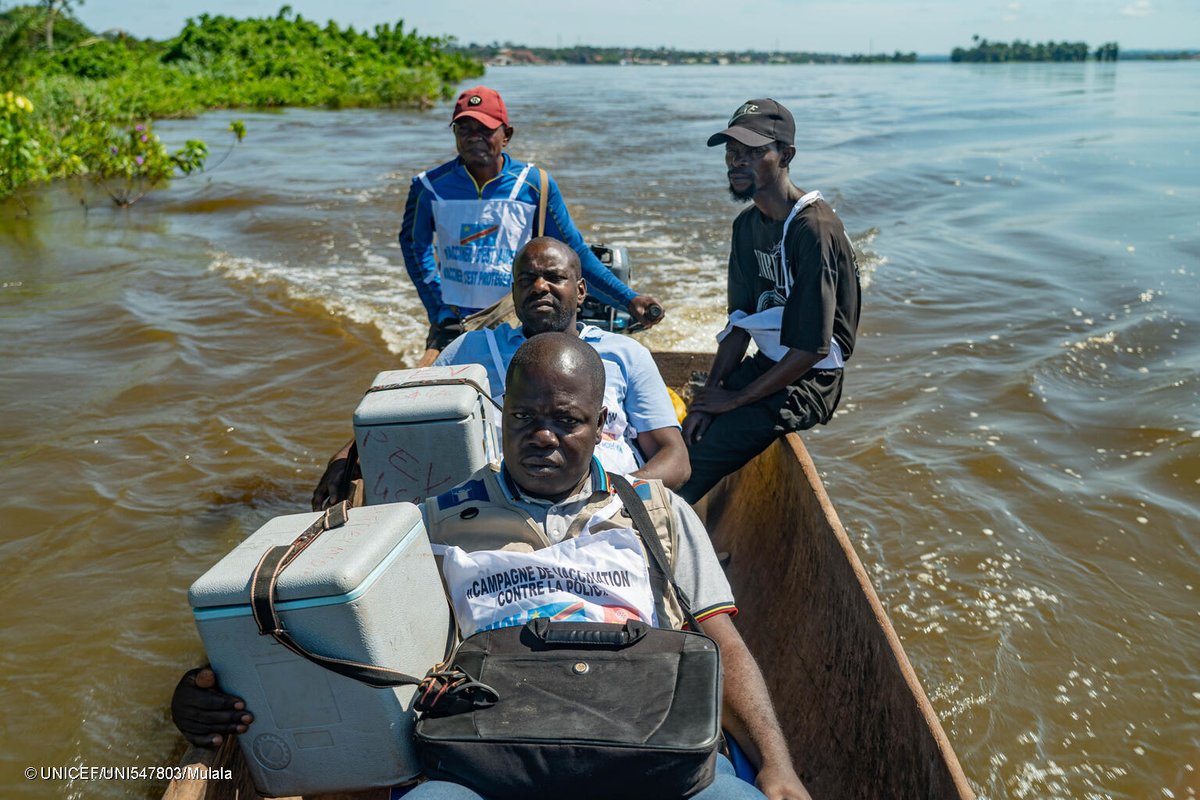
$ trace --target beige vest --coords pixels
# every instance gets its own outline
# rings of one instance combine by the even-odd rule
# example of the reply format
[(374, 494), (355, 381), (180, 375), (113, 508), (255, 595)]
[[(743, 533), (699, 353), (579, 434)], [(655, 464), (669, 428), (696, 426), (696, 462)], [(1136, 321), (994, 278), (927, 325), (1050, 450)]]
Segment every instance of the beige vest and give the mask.
[[(477, 471), (470, 479), (449, 492), (425, 501), (426, 521), (430, 541), (432, 545), (456, 546), (466, 551), (497, 550), (530, 552), (552, 545), (541, 526), (517, 505), (510, 501), (500, 484), (499, 464), (491, 464)], [(595, 491), (569, 525), (564, 539), (576, 537), (588, 530), (594, 532), (615, 528), (633, 528), (632, 520), (613, 491)], [(674, 571), (677, 534), (667, 492), (659, 480), (636, 480), (631, 482), (645, 504), (668, 560), (668, 568)], [(655, 596), (656, 610), (659, 618), (678, 630), (685, 625), (681, 606), (670, 584), (666, 588), (667, 598)], [(619, 510), (609, 515), (610, 503), (617, 503)], [(643, 545), (643, 558), (652, 563)]]

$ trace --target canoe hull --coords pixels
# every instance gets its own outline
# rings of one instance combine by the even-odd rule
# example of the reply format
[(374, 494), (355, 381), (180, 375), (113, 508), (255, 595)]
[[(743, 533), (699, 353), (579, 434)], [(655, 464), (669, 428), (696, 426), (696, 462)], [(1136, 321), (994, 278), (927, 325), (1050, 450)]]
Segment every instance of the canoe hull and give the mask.
[(799, 437), (793, 434), (778, 442), (710, 493), (705, 518), (717, 549), (731, 554), (726, 571), (739, 606), (738, 629), (762, 668), (798, 771), (813, 797), (871, 800), (878, 798), (929, 798), (963, 800), (974, 797), (954, 753), (819, 479), (814, 465)]

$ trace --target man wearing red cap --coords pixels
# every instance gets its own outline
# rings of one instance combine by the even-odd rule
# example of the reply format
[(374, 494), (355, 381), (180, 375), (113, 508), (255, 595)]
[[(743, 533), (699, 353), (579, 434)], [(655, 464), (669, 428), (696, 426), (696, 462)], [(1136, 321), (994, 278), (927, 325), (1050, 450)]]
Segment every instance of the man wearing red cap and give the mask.
[(651, 307), (659, 305), (653, 297), (636, 294), (600, 263), (572, 222), (556, 184), (546, 172), (512, 158), (503, 151), (514, 134), (502, 99), (498, 92), (481, 85), (462, 92), (455, 105), (451, 121), (459, 157), (413, 178), (399, 236), (406, 268), (417, 289), (431, 324), (426, 348), (442, 349), (462, 331), (462, 317), (489, 306), (509, 293), (512, 281), (511, 263), (517, 251), (535, 235), (546, 235), (563, 241), (579, 255), (589, 292), (614, 307), (626, 309), (640, 322), (648, 327), (662, 318), (649, 316)]
[[(730, 193), (736, 201), (753, 201), (734, 221), (728, 268), (728, 325), (717, 337), (719, 344), (705, 387), (698, 390), (682, 427), (693, 472), (678, 494), (694, 503), (724, 476), (738, 469), (782, 435), (829, 422), (842, 394), (843, 365), (854, 349), (860, 306), (859, 273), (852, 245), (839, 218), (818, 191), (806, 192), (792, 183), (788, 169), (796, 153), (794, 119), (788, 109), (772, 99), (754, 99), (737, 108), (726, 129), (708, 138), (708, 147), (724, 144)], [(752, 338), (759, 349), (752, 357), (743, 359)]]

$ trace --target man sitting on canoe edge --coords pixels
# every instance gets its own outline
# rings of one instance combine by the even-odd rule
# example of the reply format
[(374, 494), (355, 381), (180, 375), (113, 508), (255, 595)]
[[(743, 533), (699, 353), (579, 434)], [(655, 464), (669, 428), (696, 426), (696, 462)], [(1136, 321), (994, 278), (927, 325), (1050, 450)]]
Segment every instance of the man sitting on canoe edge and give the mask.
[[(448, 366), (476, 363), (486, 367), (494, 400), (501, 403), (504, 392), (504, 375), (513, 353), (529, 337), (550, 331), (574, 332), (600, 353), (608, 377), (604, 396), (610, 413), (597, 454), (605, 468), (622, 474), (662, 480), (669, 488), (678, 489), (690, 475), (688, 455), (667, 389), (648, 349), (631, 338), (578, 323), (576, 315), (587, 291), (577, 253), (558, 240), (543, 236), (527, 243), (514, 258), (512, 296), (520, 328), (505, 323), (494, 330), (469, 331), (440, 353), (435, 365)], [(336, 488), (343, 482), (352, 440), (333, 456), (312, 497), (312, 508), (317, 511), (339, 500)]]
[[(457, 545), (472, 553), (505, 551), (511, 555), (547, 548), (571, 539), (622, 530), (619, 504), (611, 515), (595, 513), (619, 503), (593, 453), (602, 435), (606, 414), (603, 403), (605, 373), (599, 355), (574, 335), (552, 332), (531, 338), (517, 350), (508, 368), (503, 423), (503, 463), (484, 467), (461, 486), (424, 504), (425, 520), (435, 552)], [(702, 629), (720, 648), (724, 678), (723, 724), (758, 767), (757, 785), (770, 800), (811, 800), (796, 773), (761, 672), (733, 624), (733, 597), (702, 524), (686, 503), (652, 479), (638, 488), (663, 539), (674, 543), (670, 566)], [(254, 717), (240, 699), (217, 691), (211, 669), (189, 671), (177, 686), (172, 702), (172, 718), (191, 743), (204, 747), (217, 747), (225, 734), (246, 732)], [(727, 759), (719, 758), (717, 780), (694, 797), (700, 800), (762, 797), (734, 775)], [(413, 800), (479, 797), (462, 787), (431, 780), (410, 793)], [(488, 625), (488, 620), (464, 619), (458, 614), (460, 630)], [(447, 580), (451, 597), (459, 600), (466, 588)], [(659, 622), (682, 626), (677, 614), (658, 614)], [(653, 599), (653, 606), (667, 608), (678, 599), (665, 597)], [(651, 618), (655, 610), (638, 609), (645, 620)], [(486, 513), (463, 514), (472, 505)]]
[[(678, 493), (690, 502), (696, 502), (724, 476), (737, 470), (782, 435), (829, 422), (842, 394), (843, 365), (853, 353), (860, 308), (859, 272), (853, 248), (839, 218), (818, 192), (805, 192), (790, 181), (789, 167), (795, 155), (795, 123), (789, 110), (772, 99), (755, 99), (743, 104), (734, 114), (727, 128), (708, 138), (708, 147), (724, 144), (730, 192), (736, 201), (753, 201), (734, 221), (728, 268), (728, 325), (718, 336), (719, 345), (704, 388), (697, 391), (682, 429), (689, 448), (692, 475)], [(759, 352), (742, 360), (752, 338)]]

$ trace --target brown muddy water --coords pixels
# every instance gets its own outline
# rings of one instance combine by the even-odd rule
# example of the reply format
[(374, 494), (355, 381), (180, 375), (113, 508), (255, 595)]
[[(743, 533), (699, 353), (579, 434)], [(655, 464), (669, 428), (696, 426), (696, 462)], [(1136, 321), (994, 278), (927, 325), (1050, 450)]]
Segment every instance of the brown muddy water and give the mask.
[[(860, 337), (837, 418), (804, 438), (970, 778), (983, 798), (1189, 798), (1200, 788), (1200, 630), (1197, 595), (1200, 536), (1200, 284), (1200, 63), (1114, 65), (911, 66), (732, 68), (561, 68), (493, 70), (486, 80), (504, 93), (517, 129), (511, 151), (552, 169), (586, 237), (628, 247), (639, 286), (664, 300), (669, 318), (643, 341), (661, 349), (710, 349), (721, 322), (729, 225), (738, 208), (724, 195), (722, 156), (703, 142), (746, 97), (775, 96), (794, 109), (801, 128), (794, 178), (805, 189), (822, 189), (848, 225), (867, 277)], [(429, 113), (381, 111), (218, 114), (160, 125), (166, 140), (205, 136), (214, 146), (231, 117), (247, 120), (248, 140), (212, 174), (178, 181), (125, 211), (61, 185), (0, 206), (0, 579), (4, 797), (143, 797), (162, 791), (155, 781), (25, 781), (25, 767), (171, 765), (180, 748), (165, 708), (177, 676), (203, 655), (186, 602), (187, 585), (269, 517), (303, 509), (328, 453), (347, 438), (351, 409), (375, 371), (413, 363), (425, 322), (394, 242), (409, 177), (453, 154), (446, 104)]]

